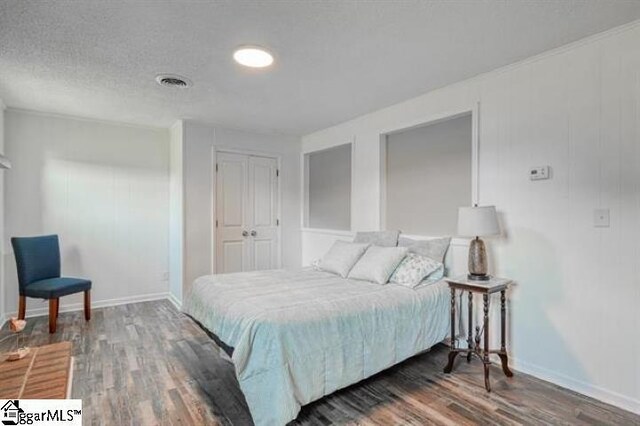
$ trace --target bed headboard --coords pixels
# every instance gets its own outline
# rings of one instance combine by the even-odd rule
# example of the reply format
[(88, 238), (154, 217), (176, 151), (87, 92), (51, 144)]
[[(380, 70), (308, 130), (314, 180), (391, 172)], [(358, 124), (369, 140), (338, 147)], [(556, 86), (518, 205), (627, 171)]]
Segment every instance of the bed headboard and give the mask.
[[(334, 242), (338, 240), (347, 241), (352, 241), (356, 232), (315, 229), (309, 229), (307, 228), (302, 230), (302, 264), (306, 266), (310, 265), (313, 261), (320, 258), (327, 252)], [(467, 265), (469, 240), (460, 238), (452, 238), (450, 246), (445, 257), (445, 267), (449, 276), (464, 274), (467, 270)], [(402, 236), (418, 240), (427, 240), (439, 237), (434, 237), (405, 234), (401, 234)]]

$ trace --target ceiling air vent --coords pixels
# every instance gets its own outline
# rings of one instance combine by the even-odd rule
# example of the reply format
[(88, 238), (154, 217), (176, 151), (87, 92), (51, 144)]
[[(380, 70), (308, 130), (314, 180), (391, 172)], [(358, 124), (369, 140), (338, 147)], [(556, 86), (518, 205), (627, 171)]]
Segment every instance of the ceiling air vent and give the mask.
[(191, 81), (184, 77), (178, 75), (172, 74), (161, 74), (155, 77), (156, 82), (162, 86), (167, 87), (178, 88), (182, 89), (191, 87), (192, 85)]

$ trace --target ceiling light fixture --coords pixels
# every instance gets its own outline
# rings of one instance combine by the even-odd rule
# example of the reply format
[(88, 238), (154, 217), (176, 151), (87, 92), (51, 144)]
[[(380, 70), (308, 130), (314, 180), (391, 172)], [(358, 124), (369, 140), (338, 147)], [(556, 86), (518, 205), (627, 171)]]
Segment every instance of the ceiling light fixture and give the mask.
[(182, 76), (174, 74), (161, 74), (157, 75), (155, 79), (158, 84), (165, 87), (179, 88), (181, 89), (188, 88), (192, 86), (192, 82), (188, 79)]
[(233, 57), (236, 62), (244, 66), (255, 68), (264, 68), (270, 66), (274, 61), (273, 55), (264, 48), (256, 46), (242, 46), (235, 50)]

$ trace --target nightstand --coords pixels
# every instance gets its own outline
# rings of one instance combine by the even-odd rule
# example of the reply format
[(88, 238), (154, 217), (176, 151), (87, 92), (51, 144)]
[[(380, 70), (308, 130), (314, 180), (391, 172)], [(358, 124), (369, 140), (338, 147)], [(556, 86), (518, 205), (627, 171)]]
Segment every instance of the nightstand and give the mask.
[[(506, 291), (512, 281), (508, 279), (491, 277), (488, 281), (477, 281), (469, 280), (466, 275), (453, 278), (446, 278), (451, 292), (451, 345), (447, 365), (444, 369), (444, 373), (450, 373), (453, 368), (454, 361), (458, 354), (465, 354), (469, 363), (475, 354), (483, 363), (485, 387), (490, 393), (491, 389), (489, 379), (490, 354), (496, 354), (500, 357), (503, 371), (507, 377), (512, 377), (513, 373), (509, 370), (505, 339), (506, 329)], [(468, 293), (468, 334), (467, 339), (468, 349), (457, 348), (456, 325), (456, 290)], [(501, 346), (499, 350), (489, 349), (489, 309), (490, 295), (500, 292), (501, 310)], [(482, 294), (483, 300), (483, 327), (476, 326), (476, 334), (474, 339), (473, 332), (473, 293)], [(480, 345), (481, 336), (483, 340), (483, 349)]]

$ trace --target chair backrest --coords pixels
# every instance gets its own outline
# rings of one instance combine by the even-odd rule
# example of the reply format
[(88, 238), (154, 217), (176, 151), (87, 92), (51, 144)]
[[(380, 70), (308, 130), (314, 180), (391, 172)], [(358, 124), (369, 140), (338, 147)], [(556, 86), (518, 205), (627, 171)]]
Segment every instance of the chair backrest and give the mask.
[(12, 237), (11, 241), (16, 261), (19, 285), (21, 291), (30, 284), (37, 281), (50, 278), (59, 278), (61, 273), (59, 243), (57, 235), (46, 235), (48, 236), (26, 237)]

